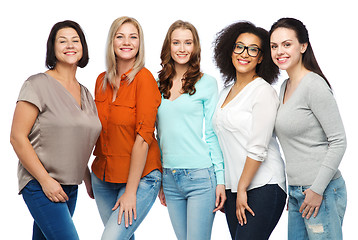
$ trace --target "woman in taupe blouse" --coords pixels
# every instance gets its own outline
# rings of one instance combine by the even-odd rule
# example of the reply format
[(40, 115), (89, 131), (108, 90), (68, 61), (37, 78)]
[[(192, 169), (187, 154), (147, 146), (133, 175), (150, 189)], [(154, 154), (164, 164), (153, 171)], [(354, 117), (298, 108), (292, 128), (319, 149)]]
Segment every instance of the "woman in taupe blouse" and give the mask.
[(19, 159), (18, 169), (19, 189), (34, 219), (33, 239), (79, 239), (77, 232), (73, 223), (72, 218), (77, 198), (77, 185), (84, 180), (89, 194), (93, 199), (90, 175), (87, 165), (93, 147), (100, 133), (101, 126), (93, 99), (89, 91), (76, 80), (76, 74), (77, 66), (84, 68), (88, 62), (88, 53), (86, 41), (80, 26), (72, 21), (64, 21), (55, 24), (50, 33), (47, 44), (46, 64), (49, 70), (32, 76), (24, 83), (19, 95), (14, 115), (11, 133), (11, 143)]

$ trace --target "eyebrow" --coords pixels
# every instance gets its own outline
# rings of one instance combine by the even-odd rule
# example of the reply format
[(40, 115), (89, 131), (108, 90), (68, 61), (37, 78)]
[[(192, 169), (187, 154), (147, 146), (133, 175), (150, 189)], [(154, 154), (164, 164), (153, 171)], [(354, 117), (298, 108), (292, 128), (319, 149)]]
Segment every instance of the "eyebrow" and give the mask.
[[(235, 42), (235, 44), (240, 44), (244, 45), (246, 44), (240, 41), (239, 42)], [(259, 45), (255, 44), (251, 44), (247, 46), (254, 46), (259, 47)]]
[[(290, 42), (294, 40), (288, 39), (283, 41), (280, 43)], [(269, 43), (274, 44), (278, 44), (276, 42), (272, 42), (272, 41)]]
[[(66, 39), (68, 38), (64, 36), (60, 36), (57, 38), (62, 38)], [(81, 38), (78, 36), (72, 36), (71, 39), (76, 38)]]

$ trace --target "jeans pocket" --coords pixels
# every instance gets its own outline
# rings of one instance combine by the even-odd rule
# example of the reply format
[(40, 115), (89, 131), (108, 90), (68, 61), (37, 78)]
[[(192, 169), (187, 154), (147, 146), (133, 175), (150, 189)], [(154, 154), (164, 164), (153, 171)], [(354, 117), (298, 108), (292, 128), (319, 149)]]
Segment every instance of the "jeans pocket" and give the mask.
[(188, 170), (188, 176), (190, 180), (205, 180), (210, 181), (211, 178), (209, 170), (209, 169), (204, 168), (206, 169), (194, 169)]

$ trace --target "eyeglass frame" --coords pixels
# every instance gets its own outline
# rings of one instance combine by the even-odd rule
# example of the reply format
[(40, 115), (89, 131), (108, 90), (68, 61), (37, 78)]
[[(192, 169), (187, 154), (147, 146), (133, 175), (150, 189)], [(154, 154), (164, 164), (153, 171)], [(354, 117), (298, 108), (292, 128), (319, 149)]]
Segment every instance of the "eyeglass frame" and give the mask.
[[(262, 52), (263, 52), (262, 49), (256, 46), (252, 46), (250, 47), (254, 47), (258, 49), (258, 52), (256, 56), (252, 56), (249, 52), (249, 47), (251, 46), (246, 46), (240, 43), (235, 43), (233, 47), (233, 53), (237, 54), (241, 54), (246, 50), (248, 55), (252, 57), (257, 57), (261, 51)], [(235, 49), (237, 45), (241, 45), (243, 46), (243, 50), (239, 53), (234, 51), (236, 50)]]

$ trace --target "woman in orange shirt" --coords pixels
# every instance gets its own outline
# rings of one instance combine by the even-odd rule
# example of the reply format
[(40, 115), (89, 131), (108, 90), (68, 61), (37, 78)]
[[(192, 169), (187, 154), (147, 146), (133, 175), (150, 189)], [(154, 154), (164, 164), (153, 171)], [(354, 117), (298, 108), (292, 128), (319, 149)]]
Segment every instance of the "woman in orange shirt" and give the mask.
[(154, 136), (155, 123), (157, 111), (161, 101), (161, 97), (155, 80), (151, 73), (144, 67), (144, 46), (142, 29), (137, 20), (129, 17), (120, 17), (113, 22), (108, 35), (106, 58), (107, 66), (107, 71), (100, 74), (97, 79), (95, 91), (95, 101), (102, 126), (102, 130), (94, 151), (95, 159), (92, 166), (92, 184), (97, 206), (105, 228), (101, 239), (134, 239), (134, 232), (151, 208), (160, 189), (161, 177), (161, 167), (159, 146)]

